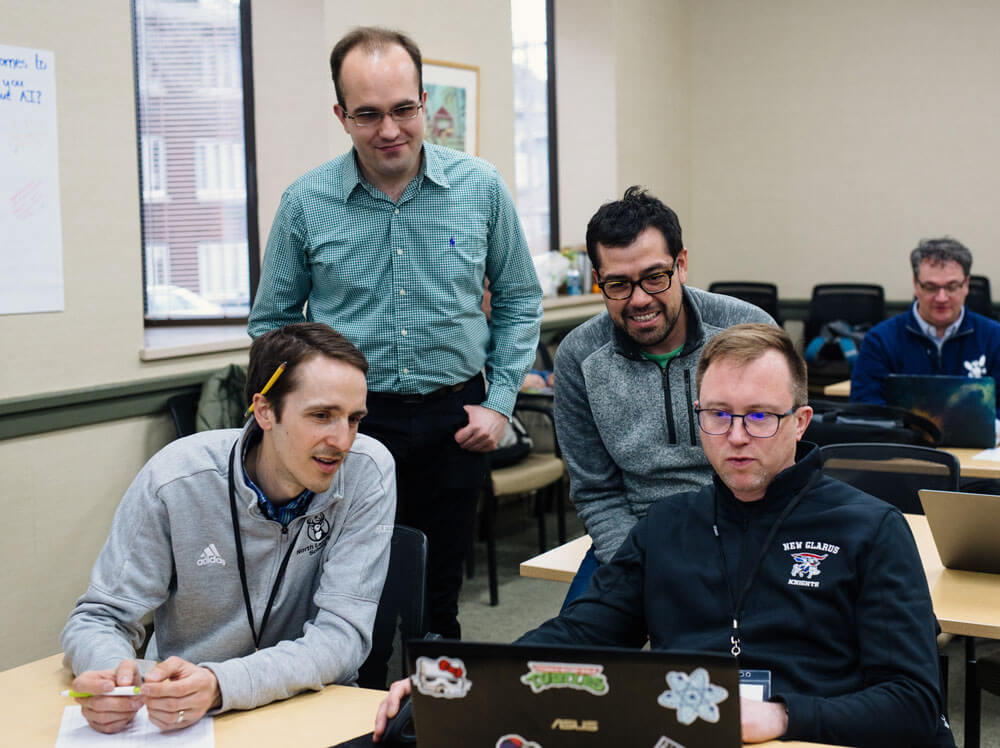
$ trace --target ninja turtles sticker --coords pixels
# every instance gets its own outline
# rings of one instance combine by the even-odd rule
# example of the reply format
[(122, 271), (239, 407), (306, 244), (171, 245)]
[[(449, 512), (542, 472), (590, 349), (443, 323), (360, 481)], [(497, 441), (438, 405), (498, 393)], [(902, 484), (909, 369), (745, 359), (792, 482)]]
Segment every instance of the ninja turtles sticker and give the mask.
[(468, 679), (464, 662), (457, 658), (440, 657), (436, 658), (418, 657), (416, 661), (416, 671), (411, 677), (411, 681), (420, 693), (432, 697), (453, 699), (466, 697), (473, 683)]
[(585, 691), (594, 695), (606, 695), (610, 689), (607, 678), (603, 673), (603, 665), (528, 661), (529, 672), (521, 676), (520, 681), (531, 688), (532, 692), (536, 694), (549, 689), (564, 688)]
[(708, 672), (703, 668), (697, 668), (690, 675), (680, 671), (667, 672), (666, 679), (669, 688), (658, 696), (657, 703), (664, 708), (676, 710), (678, 720), (681, 724), (689, 725), (699, 718), (712, 723), (717, 723), (721, 715), (717, 705), (728, 697), (728, 690), (710, 682)]

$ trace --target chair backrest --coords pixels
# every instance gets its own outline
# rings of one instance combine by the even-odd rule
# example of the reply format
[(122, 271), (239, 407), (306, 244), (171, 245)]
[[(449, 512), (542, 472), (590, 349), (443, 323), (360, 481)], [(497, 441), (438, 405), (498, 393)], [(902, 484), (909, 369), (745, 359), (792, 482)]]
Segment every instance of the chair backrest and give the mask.
[(969, 280), (969, 288), (968, 295), (966, 299), (966, 306), (973, 311), (996, 320), (996, 316), (993, 311), (993, 305), (989, 278), (985, 276), (974, 275), (970, 275)]
[(847, 443), (822, 446), (820, 452), (824, 473), (892, 504), (905, 513), (924, 514), (917, 492), (922, 488), (955, 491), (959, 489), (960, 467), (958, 459), (948, 452), (928, 447), (897, 444), (863, 443)]
[[(384, 689), (388, 658), (398, 629), (402, 644), (412, 638), (422, 638), (426, 633), (424, 620), (425, 600), (425, 581), (428, 545), (426, 536), (421, 530), (397, 524), (392, 535), (389, 565), (374, 624), (372, 652), (360, 670), (358, 683), (363, 687)], [(404, 669), (406, 660), (404, 654), (402, 660)]]
[(781, 319), (779, 313), (777, 285), (771, 283), (745, 282), (738, 281), (732, 282), (713, 282), (709, 287), (709, 292), (727, 295), (740, 299), (757, 306), (766, 312), (781, 325)]
[(805, 338), (807, 343), (817, 336), (822, 325), (835, 320), (842, 320), (853, 325), (865, 323), (876, 324), (885, 318), (884, 288), (880, 285), (870, 284), (835, 283), (815, 285), (813, 289), (808, 318), (805, 324)]
[(166, 405), (175, 428), (176, 437), (179, 438), (196, 433), (196, 416), (200, 393), (200, 389), (192, 392), (188, 392), (172, 396), (167, 401)]

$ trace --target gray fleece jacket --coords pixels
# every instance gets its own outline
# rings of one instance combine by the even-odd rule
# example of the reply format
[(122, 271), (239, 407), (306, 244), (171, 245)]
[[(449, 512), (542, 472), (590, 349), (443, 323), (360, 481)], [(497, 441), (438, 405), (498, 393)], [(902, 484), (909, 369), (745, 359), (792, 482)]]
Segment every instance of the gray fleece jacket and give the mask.
[(650, 504), (670, 494), (692, 491), (711, 481), (712, 471), (702, 449), (693, 406), (696, 396), (695, 371), (702, 348), (715, 334), (735, 324), (755, 322), (775, 324), (769, 315), (757, 307), (737, 299), (685, 286), (683, 292), (687, 321), (686, 341), (681, 352), (662, 371), (657, 364), (642, 357), (636, 344), (615, 327), (605, 311), (573, 330), (558, 346), (555, 361), (555, 391), (554, 412), (559, 443), (569, 469), (571, 498), (592, 539), (598, 561), (609, 562), (636, 522), (645, 515)]
[(174, 655), (209, 668), (216, 674), (222, 695), (221, 711), (252, 708), (330, 683), (352, 683), (371, 646), (371, 632), (386, 572), (395, 511), (394, 463), (387, 449), (374, 439), (359, 434), (327, 492), (314, 496), (306, 513), (290, 523), (287, 529), (262, 515), (239, 466), (242, 449), (237, 449), (235, 491), (255, 625), (259, 631), (267, 600), (290, 542), (296, 543), (257, 652), (248, 623), (237, 561), (228, 493), (229, 455), (235, 441), (248, 435), (238, 430), (214, 430), (172, 442), (153, 457), (133, 481), (116, 512), (108, 539), (94, 564), (90, 585), (71, 613), (60, 638), (66, 661), (74, 673), (115, 667), (122, 658), (132, 658), (145, 633), (140, 619), (151, 609), (154, 613), (154, 635), (146, 657), (159, 660)]

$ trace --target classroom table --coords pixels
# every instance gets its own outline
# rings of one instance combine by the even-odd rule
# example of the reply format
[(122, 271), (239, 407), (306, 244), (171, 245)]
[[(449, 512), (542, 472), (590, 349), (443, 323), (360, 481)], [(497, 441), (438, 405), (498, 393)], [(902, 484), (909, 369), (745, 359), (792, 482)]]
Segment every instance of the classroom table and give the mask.
[(827, 396), (848, 398), (850, 395), (850, 380), (844, 380), (824, 386), (823, 390), (823, 394)]
[[(214, 719), (215, 748), (294, 746), (298, 748), (325, 747), (363, 735), (372, 730), (375, 712), (386, 692), (342, 686), (327, 686), (322, 691), (305, 693), (249, 711), (230, 712)], [(59, 696), (59, 692), (69, 686), (71, 675), (62, 665), (62, 655), (55, 655), (0, 673), (0, 689), (5, 695), (0, 711), (4, 734), (4, 744), (26, 748), (37, 746), (52, 747), (56, 741), (64, 707), (75, 704), (74, 700)], [(822, 748), (821, 744), (794, 741), (754, 744), (766, 748)]]
[[(294, 746), (301, 748), (329, 746), (364, 734), (372, 730), (377, 707), (385, 694), (381, 691), (339, 686), (329, 686), (318, 692), (307, 692), (287, 700), (270, 704), (254, 710), (229, 712), (214, 719), (215, 748)], [(71, 674), (62, 665), (62, 654), (46, 658), (0, 673), (0, 691), (5, 695), (0, 710), (5, 746), (55, 746), (64, 707), (75, 705), (76, 701), (59, 695), (71, 682)]]

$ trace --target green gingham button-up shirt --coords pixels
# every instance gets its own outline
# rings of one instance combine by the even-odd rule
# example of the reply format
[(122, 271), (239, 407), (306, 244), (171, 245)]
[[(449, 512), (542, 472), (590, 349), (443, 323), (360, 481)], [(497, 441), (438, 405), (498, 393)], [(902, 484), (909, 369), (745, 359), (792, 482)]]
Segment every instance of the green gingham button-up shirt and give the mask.
[[(496, 168), (481, 159), (424, 142), (421, 170), (395, 203), (360, 177), (353, 150), (303, 175), (284, 192), (268, 241), (257, 295), (250, 315), (249, 332), (253, 338), (282, 325), (305, 320), (326, 322), (356, 344), (369, 360), (368, 386), (371, 391), (426, 394), (443, 386), (466, 381), (485, 367), (490, 387), (483, 405), (509, 416), (525, 373), (535, 356), (541, 313), (541, 288), (511, 196)], [(481, 308), (484, 275), (490, 280), (492, 320), (488, 322)]]

